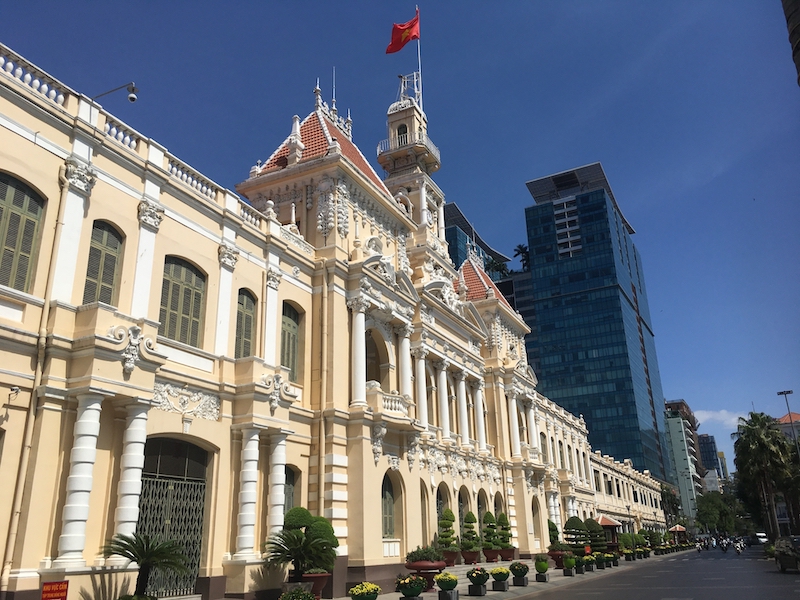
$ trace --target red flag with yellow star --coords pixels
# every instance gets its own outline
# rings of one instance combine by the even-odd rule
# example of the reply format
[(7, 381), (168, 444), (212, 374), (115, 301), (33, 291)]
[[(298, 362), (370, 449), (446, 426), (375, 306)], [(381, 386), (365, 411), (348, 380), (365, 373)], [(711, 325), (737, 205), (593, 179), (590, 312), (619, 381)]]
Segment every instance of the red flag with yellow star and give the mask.
[(390, 43), (386, 50), (386, 54), (397, 52), (403, 48), (409, 41), (420, 38), (419, 14), (419, 10), (417, 9), (415, 17), (406, 23), (400, 24), (393, 24)]

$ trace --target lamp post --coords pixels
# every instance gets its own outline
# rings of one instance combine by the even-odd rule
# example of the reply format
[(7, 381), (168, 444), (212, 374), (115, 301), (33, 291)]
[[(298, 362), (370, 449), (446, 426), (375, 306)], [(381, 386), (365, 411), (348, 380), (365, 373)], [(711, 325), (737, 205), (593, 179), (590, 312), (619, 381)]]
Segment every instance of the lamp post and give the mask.
[(786, 390), (778, 392), (777, 391), (777, 395), (784, 397), (786, 403), (789, 420), (792, 431), (792, 435), (795, 445), (799, 460), (800, 458), (800, 445), (798, 442), (796, 431), (795, 431), (791, 412), (788, 401), (788, 395), (793, 394), (793, 390)]
[(628, 514), (629, 519), (628, 523), (629, 527), (629, 533), (633, 534), (633, 524), (631, 518), (631, 506), (628, 504), (626, 507)]

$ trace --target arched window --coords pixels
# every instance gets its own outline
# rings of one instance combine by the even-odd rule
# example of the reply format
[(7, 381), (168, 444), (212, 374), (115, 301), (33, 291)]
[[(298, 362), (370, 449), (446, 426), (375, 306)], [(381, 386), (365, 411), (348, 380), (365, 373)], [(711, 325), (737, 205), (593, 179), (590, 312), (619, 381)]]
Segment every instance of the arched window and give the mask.
[(388, 475), (384, 475), (382, 486), (382, 538), (395, 538), (395, 516), (394, 507), (395, 501), (393, 485)]
[(205, 277), (199, 269), (183, 259), (173, 256), (166, 256), (165, 261), (161, 299), (159, 335), (199, 348), (202, 342), (204, 307), (206, 282)]
[(10, 175), (0, 173), (0, 252), (0, 284), (25, 292), (29, 291), (36, 257), (39, 232), (44, 205), (44, 200), (28, 186)]
[(365, 344), (366, 358), (366, 380), (381, 382), (381, 368), (378, 348), (371, 331), (367, 331), (366, 334)]
[(542, 462), (547, 464), (548, 460), (548, 456), (547, 439), (545, 433), (540, 432), (540, 447), (542, 454)]
[(117, 306), (118, 286), (123, 237), (110, 223), (98, 220), (94, 222), (92, 230), (84, 291), (82, 304), (97, 302)]
[(564, 451), (564, 449), (563, 442), (559, 441), (558, 444), (559, 456), (559, 468), (565, 468)]
[(299, 331), (300, 313), (290, 304), (284, 301), (283, 305), (281, 339), (281, 365), (289, 369), (289, 380), (292, 382), (297, 382), (298, 351), (299, 345)]
[(406, 124), (400, 124), (397, 129), (398, 145), (402, 146), (408, 143), (408, 129)]
[(574, 463), (572, 453), (572, 448), (568, 444), (567, 448), (568, 462), (570, 471), (574, 471)]
[(295, 506), (295, 491), (296, 475), (294, 469), (289, 466), (285, 466), (285, 477), (284, 492), (285, 496), (284, 505), (284, 514)]
[(249, 357), (253, 355), (252, 349), (255, 336), (256, 310), (256, 299), (247, 289), (240, 289), (238, 293), (237, 315), (235, 341), (235, 358)]

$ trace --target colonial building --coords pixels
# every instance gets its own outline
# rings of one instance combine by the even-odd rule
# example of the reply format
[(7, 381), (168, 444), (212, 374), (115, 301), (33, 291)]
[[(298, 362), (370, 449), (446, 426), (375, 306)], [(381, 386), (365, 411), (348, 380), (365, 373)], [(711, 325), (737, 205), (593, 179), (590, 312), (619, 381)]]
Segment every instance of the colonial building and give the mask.
[(344, 596), (348, 584), (366, 579), (390, 584), (409, 550), (433, 540), (440, 510), (507, 512), (521, 556), (543, 550), (549, 543), (547, 522), (598, 515), (608, 503), (593, 488), (593, 458), (585, 423), (540, 395), (525, 353), (526, 325), (499, 292), (474, 255), (457, 268), (449, 258), (444, 233), (444, 194), (430, 177), (440, 166), (439, 150), (431, 142), (412, 75), (403, 79), (400, 100), (388, 108), (388, 135), (377, 156), (387, 175), (380, 178), (352, 141), (352, 123), (314, 91), (307, 117), (287, 119), (288, 137), (231, 192), (6, 47), (0, 46), (0, 344), (5, 402), (0, 424), (0, 539), (3, 543), (2, 597), (34, 600), (43, 582), (69, 580), (69, 600), (86, 595), (112, 598), (132, 582), (131, 569), (100, 551), (113, 534), (138, 531), (177, 540), (185, 546), (192, 565), (188, 575), (156, 578), (152, 585), (159, 596), (246, 597), (276, 585), (262, 565), (262, 543), (282, 526), (285, 509), (299, 505), (330, 519), (341, 544), (330, 594)]

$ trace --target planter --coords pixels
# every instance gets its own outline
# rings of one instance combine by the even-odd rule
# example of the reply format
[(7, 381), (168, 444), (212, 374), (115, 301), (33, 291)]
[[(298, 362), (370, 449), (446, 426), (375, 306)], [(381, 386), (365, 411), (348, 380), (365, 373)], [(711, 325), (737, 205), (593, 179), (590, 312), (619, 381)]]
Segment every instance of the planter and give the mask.
[(575, 573), (578, 574), (585, 574), (585, 565), (576, 565), (575, 569)]
[(596, 568), (600, 570), (605, 569), (605, 562), (601, 562), (599, 560), (596, 564)]
[(626, 554), (625, 557), (625, 561), (630, 562), (634, 560), (634, 556), (629, 554)]
[(556, 568), (564, 569), (563, 558), (565, 553), (562, 551), (549, 551), (547, 554), (554, 560)]
[(459, 600), (459, 592), (455, 588), (451, 590), (439, 590), (438, 595), (438, 600)]
[(500, 550), (496, 549), (484, 549), (483, 552), (487, 562), (498, 562), (500, 554)]
[(515, 586), (520, 587), (524, 587), (528, 586), (529, 581), (527, 576), (518, 577), (514, 576), (512, 579), (512, 585)]
[(450, 567), (454, 566), (456, 561), (459, 557), (461, 551), (452, 551), (446, 550), (442, 552), (446, 565), (446, 566)]
[(575, 569), (574, 567), (572, 568), (564, 568), (563, 571), (563, 575), (569, 577), (571, 577), (575, 575)]
[(595, 565), (593, 564), (585, 564), (584, 567), (586, 572), (592, 572), (594, 571)]
[(470, 584), (468, 587), (468, 595), (473, 596), (486, 596), (486, 584)]
[(402, 597), (410, 599), (417, 598), (424, 591), (420, 585), (416, 587), (412, 587), (400, 588), (400, 593), (404, 596)]
[(461, 553), (462, 560), (464, 564), (477, 564), (480, 557), (480, 551), (468, 551), (462, 550)]
[(434, 587), (434, 576), (442, 571), (446, 566), (444, 561), (418, 561), (411, 563), (406, 563), (405, 568), (412, 571), (424, 577), (428, 583), (428, 587), (423, 591), (431, 591)]
[(495, 591), (507, 592), (509, 588), (509, 584), (507, 580), (499, 581), (495, 579), (492, 583), (492, 590)]
[(612, 565), (615, 567), (619, 566), (619, 561), (618, 559), (614, 559), (612, 562)]
[(377, 600), (377, 598), (378, 594), (376, 593), (374, 594), (368, 594), (356, 596), (351, 596), (352, 600)]
[(515, 557), (516, 548), (510, 548), (506, 549), (501, 549), (499, 550), (502, 560), (507, 561), (513, 561)]
[(304, 573), (302, 576), (302, 582), (311, 582), (312, 584), (311, 592), (315, 595), (316, 600), (320, 600), (322, 592), (331, 576), (331, 573)]
[(549, 582), (549, 573), (539, 573), (537, 572), (535, 579), (538, 582)]

